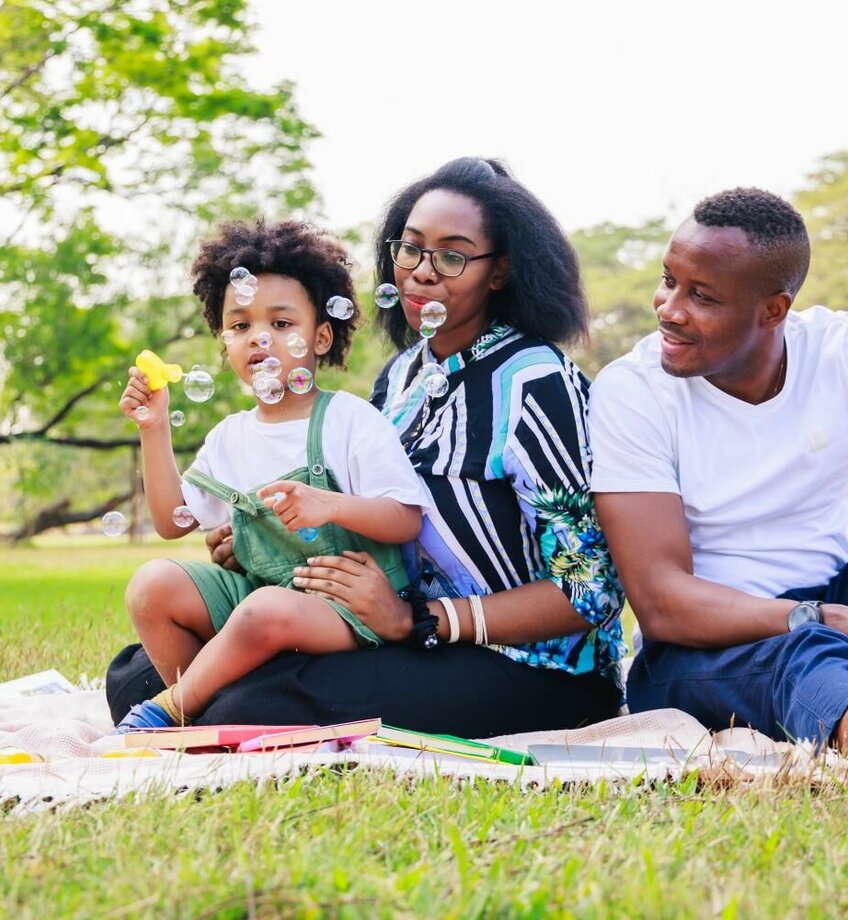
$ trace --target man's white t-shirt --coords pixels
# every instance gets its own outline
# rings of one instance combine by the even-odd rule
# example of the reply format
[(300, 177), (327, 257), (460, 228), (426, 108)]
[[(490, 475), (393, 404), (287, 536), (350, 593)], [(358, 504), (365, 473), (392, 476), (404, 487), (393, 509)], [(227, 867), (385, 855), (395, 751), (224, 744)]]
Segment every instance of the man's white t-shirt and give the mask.
[(676, 378), (661, 369), (659, 332), (649, 336), (599, 374), (589, 393), (590, 441), (593, 457), (592, 492), (659, 492), (680, 494), (687, 520), (697, 576), (759, 596), (772, 597), (790, 589), (824, 584), (848, 562), (848, 314), (817, 307), (788, 315), (785, 327), (787, 363), (784, 387), (776, 397), (754, 406), (722, 392), (702, 377)]
[[(388, 497), (404, 504), (421, 506), (426, 511), (427, 501), (419, 479), (401, 445), (395, 428), (378, 410), (359, 397), (339, 390), (330, 402), (324, 417), (322, 443), (325, 465), (334, 475), (339, 489), (344, 493), (368, 497)], [(307, 464), (308, 418), (274, 423), (263, 423), (257, 417), (257, 408), (252, 408), (226, 417), (209, 432), (193, 463), (193, 468), (241, 492), (253, 490)], [(185, 502), (203, 529), (210, 529), (230, 520), (231, 506), (183, 480), (182, 489)]]

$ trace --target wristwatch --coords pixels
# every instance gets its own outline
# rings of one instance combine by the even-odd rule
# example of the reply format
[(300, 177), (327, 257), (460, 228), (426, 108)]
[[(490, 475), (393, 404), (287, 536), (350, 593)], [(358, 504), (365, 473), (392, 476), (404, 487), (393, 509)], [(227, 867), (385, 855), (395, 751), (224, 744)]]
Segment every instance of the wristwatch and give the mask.
[(787, 619), (787, 630), (790, 632), (795, 630), (804, 624), (812, 622), (823, 624), (824, 620), (821, 610), (822, 602), (815, 600), (803, 601), (798, 604), (789, 611)]

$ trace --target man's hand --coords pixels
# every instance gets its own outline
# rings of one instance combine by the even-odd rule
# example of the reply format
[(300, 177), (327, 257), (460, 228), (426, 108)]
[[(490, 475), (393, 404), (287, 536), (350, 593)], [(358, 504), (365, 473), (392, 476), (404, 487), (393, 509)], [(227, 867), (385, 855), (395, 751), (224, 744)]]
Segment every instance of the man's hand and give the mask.
[(825, 625), (836, 629), (845, 634), (848, 634), (848, 606), (834, 603), (823, 603), (820, 608), (823, 617)]

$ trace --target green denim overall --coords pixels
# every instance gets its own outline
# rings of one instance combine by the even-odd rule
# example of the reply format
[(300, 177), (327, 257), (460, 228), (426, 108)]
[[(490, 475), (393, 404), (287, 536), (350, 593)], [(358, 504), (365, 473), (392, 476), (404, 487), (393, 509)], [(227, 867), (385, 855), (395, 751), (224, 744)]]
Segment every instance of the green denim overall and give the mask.
[[(409, 582), (398, 545), (379, 543), (333, 523), (322, 525), (315, 540), (307, 542), (296, 532), (290, 532), (256, 494), (261, 485), (247, 493), (240, 492), (190, 467), (182, 476), (186, 481), (232, 505), (233, 546), (236, 557), (246, 571), (247, 585), (239, 584), (235, 593), (228, 591), (233, 600), (244, 599), (252, 590), (265, 585), (278, 585), (293, 588), (294, 568), (305, 564), (307, 557), (326, 555), (339, 556), (345, 550), (365, 551), (372, 555), (396, 591)], [(277, 478), (284, 480), (303, 482), (326, 491), (340, 491), (332, 472), (325, 468), (322, 446), (322, 435), (325, 412), (335, 392), (319, 391), (312, 409), (307, 436), (307, 465)], [(239, 574), (203, 563), (179, 563), (195, 581), (210, 610), (213, 625), (219, 631), (235, 604), (225, 613), (213, 610), (208, 597), (216, 592), (209, 579), (230, 580)], [(337, 601), (327, 601), (352, 628), (360, 645), (376, 647), (384, 642), (346, 607)]]

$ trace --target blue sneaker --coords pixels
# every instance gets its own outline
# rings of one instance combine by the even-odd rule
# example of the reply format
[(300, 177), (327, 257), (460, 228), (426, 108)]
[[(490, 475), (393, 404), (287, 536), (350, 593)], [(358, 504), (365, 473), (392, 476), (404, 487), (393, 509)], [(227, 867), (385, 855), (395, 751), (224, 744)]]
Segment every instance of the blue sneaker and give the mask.
[(162, 707), (150, 700), (146, 700), (139, 704), (132, 706), (128, 713), (116, 727), (114, 733), (123, 734), (137, 730), (172, 727), (176, 724)]

